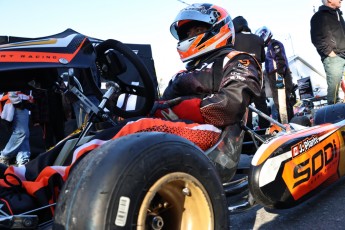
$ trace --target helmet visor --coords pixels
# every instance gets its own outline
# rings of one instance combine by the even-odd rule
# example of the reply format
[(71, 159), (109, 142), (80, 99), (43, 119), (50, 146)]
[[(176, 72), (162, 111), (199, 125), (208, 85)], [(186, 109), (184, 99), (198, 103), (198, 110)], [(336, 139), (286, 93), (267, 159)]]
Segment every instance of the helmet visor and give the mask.
[(217, 19), (215, 11), (206, 10), (204, 6), (198, 5), (191, 5), (191, 6), (184, 9), (180, 11), (180, 12), (176, 17), (170, 28), (171, 33), (175, 38), (179, 40), (178, 30), (180, 26), (181, 26), (180, 21), (184, 21), (188, 20), (193, 21), (198, 21), (206, 23), (211, 25), (215, 23)]

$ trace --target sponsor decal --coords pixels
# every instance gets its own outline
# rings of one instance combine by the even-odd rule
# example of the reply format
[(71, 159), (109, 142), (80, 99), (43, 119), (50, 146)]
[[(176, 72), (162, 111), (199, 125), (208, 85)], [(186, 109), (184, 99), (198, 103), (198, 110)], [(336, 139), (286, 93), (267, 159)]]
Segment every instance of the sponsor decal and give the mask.
[(247, 59), (242, 59), (244, 60), (239, 60), (240, 64), (237, 66), (247, 69), (247, 67), (250, 63), (251, 62)]
[(313, 135), (312, 137), (304, 139), (304, 140), (295, 145), (291, 148), (292, 152), (292, 157), (295, 157), (299, 155), (304, 153), (313, 147), (320, 142), (317, 136)]
[(246, 80), (245, 77), (241, 76), (241, 73), (235, 72), (231, 72), (230, 80), (231, 79), (232, 80), (236, 80), (245, 81)]
[(16, 53), (14, 52), (10, 53), (10, 52), (7, 54), (1, 54), (0, 57), (0, 62), (1, 60), (6, 61), (15, 61), (22, 60), (29, 61), (27, 60), (33, 61), (52, 60), (57, 60), (57, 56), (55, 55), (46, 54), (30, 53)]
[(315, 136), (307, 138), (291, 148), (292, 156), (291, 160), (285, 163), (282, 175), (282, 177), (294, 199), (297, 200), (319, 186), (329, 178), (337, 173), (340, 156), (339, 155), (340, 140), (338, 134), (334, 132), (334, 134), (321, 141)]

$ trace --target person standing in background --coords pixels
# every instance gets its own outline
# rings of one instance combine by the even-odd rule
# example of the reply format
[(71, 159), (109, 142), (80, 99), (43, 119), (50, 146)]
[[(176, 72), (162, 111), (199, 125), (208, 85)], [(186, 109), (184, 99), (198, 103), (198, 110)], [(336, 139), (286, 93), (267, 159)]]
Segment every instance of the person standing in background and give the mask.
[[(264, 26), (256, 30), (255, 34), (263, 38), (265, 46), (267, 46), (265, 65), (265, 69), (271, 90), (274, 103), (278, 111), (279, 115), (278, 120), (283, 123), (286, 123), (290, 121), (294, 115), (293, 106), (296, 102), (296, 98), (294, 86), (290, 69), (284, 46), (281, 42), (275, 39), (272, 39), (273, 35), (271, 31), (268, 27)], [(281, 99), (277, 96), (281, 93)]]
[(322, 0), (323, 5), (319, 7), (319, 9), (312, 17), (310, 22), (311, 28), (310, 32), (311, 36), (311, 40), (320, 56), (325, 70), (327, 83), (327, 100), (328, 104), (334, 104), (340, 101), (339, 94), (339, 88), (343, 75), (345, 63), (345, 23), (340, 10), (342, 0)]
[(29, 134), (29, 111), (30, 105), (33, 101), (33, 97), (26, 95), (21, 92), (15, 92), (13, 91), (1, 96), (0, 101), (4, 103), (3, 109), (0, 109), (1, 113), (1, 118), (10, 122), (13, 122), (13, 127), (12, 134), (6, 145), (2, 151), (0, 151), (0, 162), (6, 165), (10, 165), (10, 160), (15, 157), (16, 159), (16, 164), (19, 166), (23, 165), (29, 162), (31, 153), (30, 151)]
[[(244, 51), (249, 53), (255, 57), (261, 65), (265, 61), (265, 51), (264, 40), (260, 37), (255, 34), (251, 33), (251, 29), (249, 27), (246, 19), (242, 16), (238, 16), (233, 19), (236, 37), (234, 45), (234, 49), (240, 51)], [(267, 106), (265, 88), (265, 84), (263, 84), (260, 97), (255, 98), (253, 101), (256, 108), (267, 115), (269, 115), (268, 107)], [(270, 123), (269, 121), (261, 117), (259, 117), (258, 125), (260, 129), (264, 129), (269, 127)], [(249, 128), (253, 128), (252, 119), (252, 112), (250, 111), (248, 116), (247, 125)]]

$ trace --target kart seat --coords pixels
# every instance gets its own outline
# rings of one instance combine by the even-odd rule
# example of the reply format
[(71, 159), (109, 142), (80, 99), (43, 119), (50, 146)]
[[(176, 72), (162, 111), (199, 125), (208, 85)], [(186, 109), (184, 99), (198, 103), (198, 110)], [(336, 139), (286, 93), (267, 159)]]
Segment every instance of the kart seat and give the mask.
[(224, 128), (220, 137), (217, 143), (209, 149), (205, 151), (205, 155), (206, 155), (214, 162), (215, 166), (218, 171), (222, 181), (224, 183), (231, 181), (236, 172), (242, 150), (242, 145), (245, 131), (241, 127), (240, 123), (235, 123), (237, 124), (230, 125)]

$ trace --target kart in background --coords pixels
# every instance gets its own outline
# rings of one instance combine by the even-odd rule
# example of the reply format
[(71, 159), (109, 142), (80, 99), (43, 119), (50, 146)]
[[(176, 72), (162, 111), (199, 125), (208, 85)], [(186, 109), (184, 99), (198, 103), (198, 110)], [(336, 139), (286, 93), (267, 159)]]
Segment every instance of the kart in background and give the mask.
[[(291, 123), (288, 128), (263, 115), (260, 111), (250, 108), (281, 128), (277, 132), (269, 135), (248, 129), (244, 124), (236, 124), (225, 127), (218, 143), (207, 151), (203, 151), (190, 141), (171, 134), (155, 132), (136, 133), (110, 141), (87, 154), (72, 170), (58, 197), (58, 201), (51, 205), (55, 206), (54, 219), (43, 223), (33, 210), (0, 217), (0, 227), (31, 229), (114, 229), (229, 229), (229, 215), (247, 210), (258, 204), (273, 209), (288, 208), (298, 205), (343, 176), (345, 172), (344, 134), (345, 130), (345, 104), (337, 104), (320, 108), (315, 114), (313, 127), (308, 127)], [(71, 154), (74, 147), (88, 142), (94, 133), (90, 129), (96, 121), (103, 121), (114, 126), (118, 125), (116, 117), (128, 119), (148, 114), (152, 106), (157, 94), (152, 75), (138, 56), (124, 44), (115, 40), (97, 41), (71, 30), (67, 30), (61, 34), (14, 43), (10, 43), (0, 46), (0, 91), (32, 89), (39, 85), (49, 91), (57, 88), (56, 82), (68, 81), (68, 92), (79, 98), (90, 113), (90, 119), (82, 131), (63, 140), (63, 146), (56, 161), (56, 165), (63, 165), (64, 160)], [(105, 109), (109, 99), (118, 99), (123, 95), (135, 95), (141, 100), (132, 111), (115, 106), (110, 112)], [(102, 100), (99, 105), (95, 105), (83, 94), (82, 87), (79, 83), (80, 77), (84, 77), (95, 86), (95, 91)], [(103, 93), (93, 82), (95, 74), (101, 74), (104, 79), (114, 83)], [(122, 76), (129, 71), (137, 72), (139, 84), (133, 84)], [(239, 167), (240, 155), (249, 155), (252, 159), (249, 167)]]

